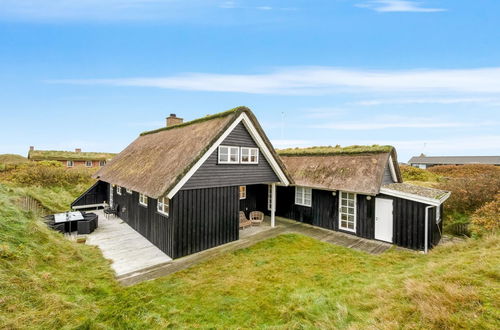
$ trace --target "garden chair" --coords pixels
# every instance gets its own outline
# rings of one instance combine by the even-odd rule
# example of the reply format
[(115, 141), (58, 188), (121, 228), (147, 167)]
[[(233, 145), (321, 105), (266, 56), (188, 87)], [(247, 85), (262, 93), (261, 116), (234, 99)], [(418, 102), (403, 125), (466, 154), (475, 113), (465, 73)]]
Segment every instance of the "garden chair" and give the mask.
[(252, 226), (252, 221), (251, 221), (247, 219), (245, 213), (242, 211), (240, 211), (239, 214), (239, 228), (242, 229)]
[(252, 224), (252, 225), (259, 226), (261, 225), (264, 220), (264, 213), (259, 211), (252, 211), (250, 214), (250, 220)]

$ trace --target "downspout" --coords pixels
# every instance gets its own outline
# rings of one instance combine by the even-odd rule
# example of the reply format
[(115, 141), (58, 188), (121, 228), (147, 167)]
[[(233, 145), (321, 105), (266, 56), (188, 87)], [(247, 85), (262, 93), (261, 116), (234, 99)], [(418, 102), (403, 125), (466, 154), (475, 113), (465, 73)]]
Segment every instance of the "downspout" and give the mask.
[(428, 238), (429, 220), (428, 211), (429, 209), (435, 207), (433, 206), (426, 206), (425, 209), (425, 224), (424, 245), (424, 253), (427, 254), (428, 252)]

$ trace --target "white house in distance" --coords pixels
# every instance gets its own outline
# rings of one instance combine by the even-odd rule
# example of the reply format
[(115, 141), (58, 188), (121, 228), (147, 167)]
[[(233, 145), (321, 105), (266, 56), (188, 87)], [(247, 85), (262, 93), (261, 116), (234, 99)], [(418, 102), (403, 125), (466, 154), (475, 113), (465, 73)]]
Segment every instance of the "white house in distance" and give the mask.
[(424, 169), (434, 166), (443, 165), (457, 165), (476, 164), (493, 165), (500, 166), (500, 156), (426, 156), (424, 153), (419, 156), (414, 156), (408, 161), (408, 165), (419, 168)]

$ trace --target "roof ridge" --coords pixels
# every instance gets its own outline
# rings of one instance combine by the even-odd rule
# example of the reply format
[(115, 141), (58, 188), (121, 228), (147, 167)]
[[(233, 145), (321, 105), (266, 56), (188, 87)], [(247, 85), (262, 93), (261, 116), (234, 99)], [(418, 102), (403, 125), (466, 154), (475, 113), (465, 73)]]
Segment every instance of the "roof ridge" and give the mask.
[(395, 147), (388, 145), (373, 145), (369, 146), (355, 145), (343, 147), (338, 145), (336, 146), (317, 146), (302, 148), (291, 148), (276, 150), (277, 154), (281, 156), (328, 156), (349, 155), (372, 154), (385, 153), (389, 153), (393, 151)]
[(148, 135), (153, 134), (164, 131), (187, 126), (194, 124), (200, 123), (206, 121), (215, 119), (225, 117), (232, 114), (252, 111), (248, 107), (244, 106), (239, 106), (222, 112), (202, 117), (186, 122), (182, 123), (172, 126), (164, 127), (157, 129), (140, 133), (140, 136)]

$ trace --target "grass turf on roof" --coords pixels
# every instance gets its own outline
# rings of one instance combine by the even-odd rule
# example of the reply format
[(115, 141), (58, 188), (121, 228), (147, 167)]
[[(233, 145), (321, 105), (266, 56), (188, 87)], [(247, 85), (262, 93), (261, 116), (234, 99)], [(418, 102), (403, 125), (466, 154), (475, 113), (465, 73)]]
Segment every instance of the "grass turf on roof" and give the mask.
[(116, 154), (112, 153), (90, 152), (79, 152), (67, 151), (45, 150), (34, 150), (29, 152), (29, 159), (40, 160), (108, 160), (114, 157)]
[(206, 116), (182, 123), (172, 126), (164, 127), (154, 130), (142, 132), (139, 136), (142, 136), (159, 132), (187, 126), (218, 118), (226, 117), (227, 116), (233, 114), (237, 112), (250, 111), (250, 109), (244, 106), (240, 106), (235, 108), (222, 112)]
[(336, 145), (338, 146), (319, 146), (304, 148), (292, 148), (276, 150), (280, 156), (326, 156), (347, 155), (351, 155), (373, 153), (386, 153), (390, 152), (394, 149), (392, 146), (386, 145), (383, 146), (379, 145), (365, 146), (355, 145), (343, 147)]

